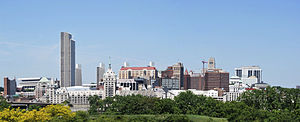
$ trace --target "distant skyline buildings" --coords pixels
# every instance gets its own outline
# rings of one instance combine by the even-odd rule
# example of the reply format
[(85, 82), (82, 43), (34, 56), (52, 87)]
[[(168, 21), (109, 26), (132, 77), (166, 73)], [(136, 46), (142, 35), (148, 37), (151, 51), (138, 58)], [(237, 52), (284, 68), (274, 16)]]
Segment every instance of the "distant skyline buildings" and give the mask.
[[(17, 2), (9, 0), (0, 2), (1, 17), (0, 28), (0, 68), (1, 86), (3, 86), (3, 77), (38, 77), (42, 76), (60, 79), (60, 60), (59, 47), (60, 32), (70, 32), (76, 40), (76, 59), (83, 67), (83, 83), (96, 82), (95, 69), (99, 62), (109, 62), (105, 59), (109, 56), (113, 57), (113, 69), (117, 70), (122, 66), (124, 61), (140, 66), (146, 65), (150, 60), (155, 61), (157, 70), (165, 70), (167, 65), (171, 65), (179, 60), (190, 70), (199, 71), (202, 66), (199, 62), (203, 57), (206, 61), (211, 56), (218, 58), (217, 65), (234, 75), (234, 68), (243, 66), (258, 65), (263, 69), (263, 80), (273, 85), (293, 88), (300, 83), (300, 77), (294, 77), (299, 74), (300, 62), (300, 56), (297, 56), (300, 51), (299, 39), (300, 27), (298, 14), (300, 1), (278, 1), (270, 3), (257, 0), (244, 2), (230, 1), (189, 1), (137, 1), (117, 3), (113, 1), (51, 1), (51, 5), (48, 1), (39, 1), (33, 2), (21, 1)], [(47, 8), (56, 8), (50, 10)], [(113, 46), (113, 50), (109, 49)]]
[(75, 71), (75, 86), (82, 86), (82, 71), (81, 64), (76, 64)]
[(96, 80), (97, 84), (97, 89), (99, 86), (103, 86), (103, 76), (105, 72), (105, 64), (103, 63), (99, 63), (99, 66), (97, 68), (97, 72), (96, 77), (97, 75), (97, 82)]
[(66, 87), (75, 86), (75, 42), (72, 38), (72, 36), (70, 33), (66, 32), (61, 32), (61, 52), (61, 66), (60, 64), (61, 70), (61, 81), (60, 86), (62, 87)]

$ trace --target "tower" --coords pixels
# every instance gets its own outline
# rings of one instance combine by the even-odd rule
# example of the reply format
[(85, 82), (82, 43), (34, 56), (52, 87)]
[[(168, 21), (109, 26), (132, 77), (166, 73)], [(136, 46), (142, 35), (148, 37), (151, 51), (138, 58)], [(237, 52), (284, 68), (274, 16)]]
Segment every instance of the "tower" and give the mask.
[(74, 86), (75, 84), (75, 42), (76, 41), (72, 40), (72, 35), (66, 32), (61, 32), (61, 82), (60, 86), (63, 87), (67, 87)]
[(76, 64), (75, 78), (75, 86), (82, 86), (82, 73), (81, 64)]
[(208, 69), (215, 69), (216, 67), (215, 58), (211, 57), (210, 59), (209, 57), (208, 64)]
[(111, 67), (111, 63), (109, 63), (109, 65), (108, 69), (106, 73), (104, 73), (104, 77), (103, 80), (104, 78), (103, 84), (104, 82), (104, 98), (108, 97), (112, 97), (115, 96), (116, 92), (116, 85), (117, 79), (116, 81), (116, 76), (115, 72), (113, 72)]
[(103, 85), (103, 76), (105, 72), (105, 64), (102, 63), (101, 62), (97, 68), (97, 89), (98, 87)]
[(7, 77), (4, 77), (4, 96), (6, 97), (7, 96), (11, 96), (15, 95), (16, 91), (16, 80), (15, 79), (11, 80)]

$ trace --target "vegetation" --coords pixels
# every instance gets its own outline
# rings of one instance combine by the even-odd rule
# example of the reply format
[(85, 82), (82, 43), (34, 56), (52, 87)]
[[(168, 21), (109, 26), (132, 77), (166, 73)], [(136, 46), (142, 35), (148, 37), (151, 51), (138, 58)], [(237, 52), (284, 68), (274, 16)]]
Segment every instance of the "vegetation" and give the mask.
[(6, 108), (9, 108), (10, 105), (9, 105), (4, 97), (0, 96), (0, 111), (2, 111)]
[(226, 119), (209, 117), (196, 115), (186, 115), (168, 114), (164, 114), (162, 115), (102, 115), (91, 117), (92, 118), (88, 121), (95, 122), (109, 121), (112, 122), (141, 122), (139, 121), (148, 122), (215, 122), (224, 122), (228, 121)]
[(34, 109), (30, 111), (22, 110), (18, 108), (19, 109), (12, 109), (6, 108), (2, 111), (0, 113), (0, 119), (1, 121), (18, 122), (22, 122), (41, 121), (57, 121), (55, 120), (64, 121), (73, 121), (75, 117), (76, 113), (72, 113), (69, 107), (60, 105), (50, 105), (40, 109), (39, 111), (35, 109)]
[(201, 96), (194, 95), (191, 91), (184, 92), (175, 97), (174, 100), (168, 99), (162, 99), (151, 97), (147, 97), (139, 95), (125, 96), (117, 96), (101, 100), (98, 96), (89, 97), (90, 107), (89, 113), (95, 115), (99, 114), (110, 115), (143, 115), (148, 114), (152, 115), (163, 114), (169, 114), (198, 115), (221, 118), (226, 118), (230, 121), (300, 121), (300, 89), (292, 89), (276, 87), (269, 87), (264, 90), (255, 90), (244, 92), (239, 101), (227, 102), (223, 102), (215, 100), (209, 97)]
[(61, 121), (75, 121), (79, 122), (94, 121), (126, 121), (124, 122), (133, 121), (189, 121), (269, 121), (300, 121), (300, 89), (291, 89), (276, 87), (269, 87), (264, 90), (256, 90), (248, 91), (242, 94), (238, 101), (228, 102), (223, 102), (215, 100), (213, 98), (202, 96), (198, 96), (189, 91), (181, 93), (173, 99), (162, 99), (138, 95), (126, 96), (116, 96), (103, 100), (96, 96), (89, 97), (90, 107), (88, 112), (81, 111), (75, 112), (71, 112), (68, 101), (63, 102), (66, 105), (50, 105), (43, 108), (33, 105), (28, 108), (28, 110), (14, 109), (10, 108), (8, 104), (3, 97), (0, 97), (0, 121), (24, 122), (33, 121), (54, 121), (52, 122)]
[(4, 88), (2, 87), (0, 87), (0, 92), (4, 91)]

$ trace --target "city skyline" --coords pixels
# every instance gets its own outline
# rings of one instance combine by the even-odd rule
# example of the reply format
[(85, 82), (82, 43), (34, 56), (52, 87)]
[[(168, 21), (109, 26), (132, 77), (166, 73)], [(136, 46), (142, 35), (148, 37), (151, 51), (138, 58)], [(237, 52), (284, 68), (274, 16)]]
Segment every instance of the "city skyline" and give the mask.
[[(67, 11), (68, 15), (58, 13), (58, 11), (66, 9), (54, 2), (47, 7), (47, 2), (35, 2), (29, 5), (20, 1), (16, 6), (16, 10), (8, 8), (13, 2), (0, 2), (0, 13), (0, 56), (4, 58), (0, 59), (0, 77), (7, 76), (11, 78), (32, 77), (47, 77), (60, 78), (60, 55), (59, 51), (60, 45), (59, 32), (70, 32), (76, 39), (76, 62), (82, 65), (82, 83), (96, 82), (96, 68), (100, 62), (108, 65), (108, 56), (112, 57), (113, 70), (118, 71), (126, 60), (132, 66), (145, 66), (151, 61), (155, 62), (157, 69), (163, 70), (179, 61), (189, 70), (201, 71), (202, 67), (201, 61), (205, 58), (207, 62), (209, 57), (216, 57), (216, 66), (230, 72), (230, 76), (234, 76), (234, 68), (257, 65), (263, 69), (263, 80), (271, 85), (277, 85), (294, 88), (299, 85), (300, 80), (297, 76), (300, 64), (296, 61), (300, 60), (297, 52), (300, 52), (299, 39), (299, 23), (300, 18), (296, 16), (299, 9), (295, 6), (300, 2), (294, 1), (287, 3), (278, 1), (272, 6), (266, 6), (267, 2), (249, 2), (244, 3), (236, 2), (222, 3), (198, 2), (184, 3), (179, 1), (153, 2), (124, 3), (127, 7), (122, 6), (122, 2), (115, 4), (108, 2), (93, 2), (84, 7), (89, 9), (80, 11), (72, 9)], [(75, 7), (79, 8), (80, 2), (69, 3)], [(10, 15), (5, 14), (5, 10), (10, 11)], [(204, 7), (211, 5), (211, 9)], [(4, 86), (1, 79), (0, 86)], [(37, 16), (40, 20), (36, 21)], [(23, 7), (24, 11), (20, 11)], [(228, 18), (221, 17), (228, 16)]]

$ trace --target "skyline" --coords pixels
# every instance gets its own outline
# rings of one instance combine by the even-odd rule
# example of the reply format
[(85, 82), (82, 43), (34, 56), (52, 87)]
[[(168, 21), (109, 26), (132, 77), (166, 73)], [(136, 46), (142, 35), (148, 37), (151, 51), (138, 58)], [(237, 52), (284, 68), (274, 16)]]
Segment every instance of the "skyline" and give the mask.
[[(298, 1), (272, 1), (272, 6), (268, 6), (268, 2), (248, 1), (244, 2), (221, 2), (217, 3), (192, 1), (191, 3), (176, 1), (143, 1), (121, 2), (115, 3), (94, 1), (90, 3), (77, 1), (71, 2), (59, 1), (51, 2), (38, 1), (30, 3), (23, 1), (16, 3), (4, 1), (0, 3), (0, 56), (4, 58), (0, 59), (0, 68), (1, 86), (3, 86), (3, 76), (18, 77), (38, 77), (42, 76), (60, 78), (60, 61), (60, 32), (70, 32), (76, 42), (76, 63), (82, 64), (82, 73), (83, 83), (96, 82), (96, 68), (101, 61), (108, 66), (108, 57), (111, 56), (113, 71), (118, 72), (124, 61), (129, 62), (130, 66), (147, 66), (149, 61), (153, 61), (159, 70), (164, 70), (169, 66), (181, 61), (186, 69), (200, 71), (202, 68), (202, 56), (207, 61), (209, 57), (216, 57), (216, 68), (221, 68), (230, 73), (230, 77), (234, 75), (234, 68), (245, 66), (259, 65), (263, 71), (263, 80), (271, 85), (277, 85), (294, 88), (300, 84), (300, 78), (296, 77), (300, 68), (298, 52), (300, 52), (299, 39), (300, 17), (296, 15), (300, 8), (297, 7)], [(14, 5), (16, 9), (9, 8)], [(64, 6), (67, 2), (69, 6)]]

